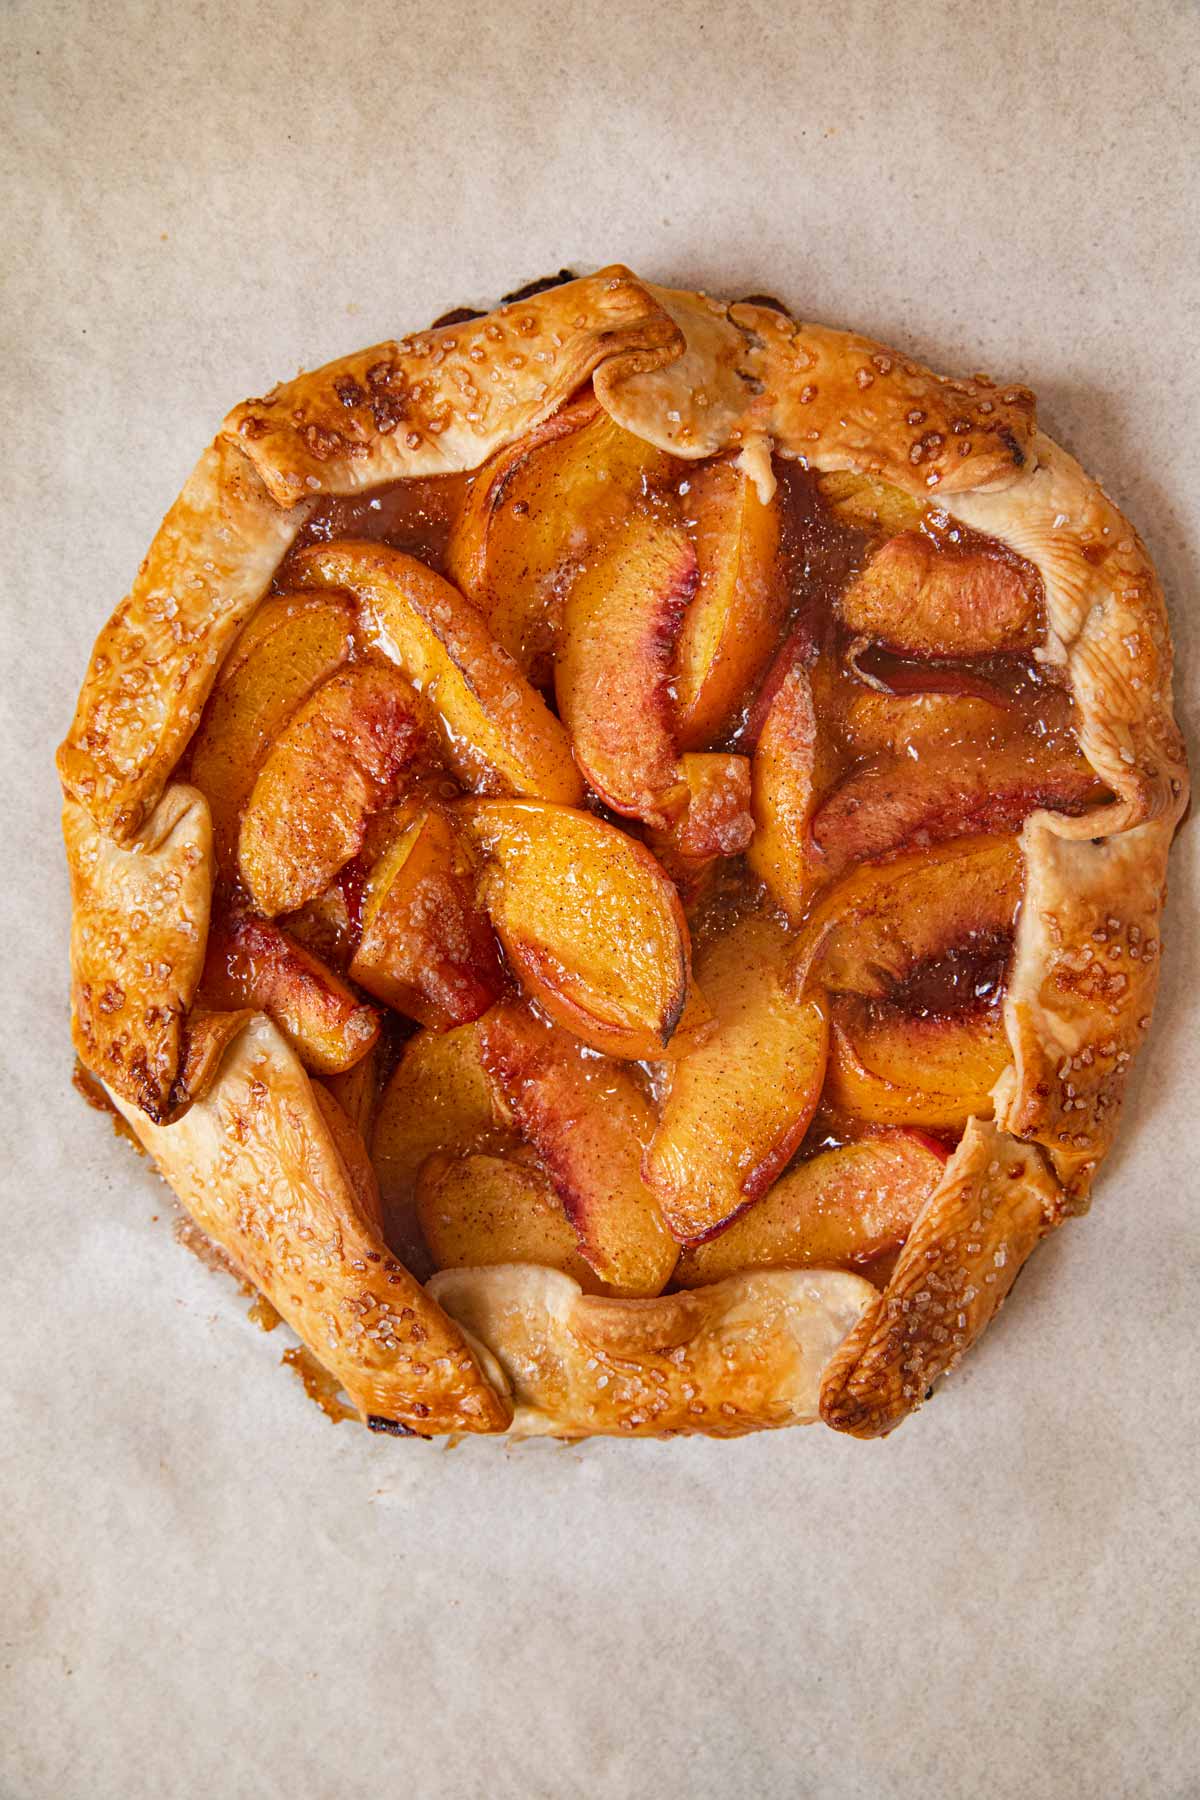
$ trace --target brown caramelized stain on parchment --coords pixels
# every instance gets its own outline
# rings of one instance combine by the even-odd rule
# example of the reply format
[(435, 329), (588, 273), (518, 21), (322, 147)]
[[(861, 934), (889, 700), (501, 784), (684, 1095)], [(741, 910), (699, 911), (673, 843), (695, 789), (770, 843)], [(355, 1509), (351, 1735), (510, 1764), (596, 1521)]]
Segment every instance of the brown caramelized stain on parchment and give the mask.
[[(251, 1301), (247, 1316), (263, 1332), (270, 1333), (281, 1323), (280, 1315), (267, 1298), (246, 1281), (230, 1257), (185, 1214), (174, 1221), (175, 1240), (208, 1268), (230, 1277)], [(280, 1360), (300, 1378), (306, 1394), (333, 1423), (357, 1418), (357, 1413), (343, 1401), (339, 1383), (302, 1344), (285, 1349)]]
[(181, 1212), (174, 1222), (173, 1232), (176, 1242), (191, 1253), (208, 1269), (226, 1275), (234, 1281), (242, 1294), (252, 1300), (246, 1316), (264, 1332), (271, 1332), (282, 1320), (268, 1299), (246, 1280), (230, 1256), (187, 1215)]
[(194, 1255), (207, 1269), (229, 1276), (246, 1297), (256, 1296), (257, 1290), (247, 1280), (230, 1257), (189, 1215), (181, 1210), (173, 1225), (173, 1234), (177, 1243)]
[(71, 1082), (76, 1091), (91, 1108), (109, 1117), (116, 1136), (132, 1146), (139, 1156), (144, 1156), (146, 1152), (133, 1130), (112, 1104), (102, 1085), (90, 1073), (76, 1056), (72, 1072)]
[[(228, 1276), (251, 1302), (246, 1316), (264, 1333), (272, 1332), (281, 1322), (281, 1317), (268, 1299), (248, 1282), (226, 1252), (181, 1209), (173, 1224), (174, 1239), (209, 1270)], [(304, 1346), (298, 1345), (284, 1351), (281, 1360), (297, 1374), (307, 1395), (333, 1423), (358, 1418), (357, 1412), (342, 1401), (340, 1385)], [(131, 1144), (140, 1156), (146, 1152), (125, 1120), (113, 1108), (102, 1088), (77, 1061), (71, 1083), (89, 1106), (112, 1117), (116, 1134)]]
[(354, 1409), (347, 1406), (341, 1398), (342, 1391), (338, 1382), (302, 1344), (284, 1351), (281, 1359), (299, 1378), (309, 1399), (314, 1402), (331, 1422), (336, 1423), (346, 1420), (355, 1420), (359, 1417)]

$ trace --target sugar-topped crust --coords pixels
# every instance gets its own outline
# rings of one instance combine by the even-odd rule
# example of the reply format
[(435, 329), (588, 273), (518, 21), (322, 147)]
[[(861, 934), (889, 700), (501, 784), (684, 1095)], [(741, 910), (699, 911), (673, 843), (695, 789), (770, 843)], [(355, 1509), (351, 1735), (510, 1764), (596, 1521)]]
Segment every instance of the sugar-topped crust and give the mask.
[[(1127, 1074), (1153, 1005), (1166, 854), (1187, 800), (1187, 769), (1171, 706), (1171, 652), (1162, 593), (1136, 532), (1076, 462), (1037, 430), (1031, 393), (984, 376), (951, 381), (862, 336), (793, 320), (777, 308), (652, 287), (618, 266), (470, 320), (348, 356), (234, 409), (164, 522), (131, 593), (101, 634), (60, 761), (77, 910), (72, 952), (79, 1054), (102, 1078), (182, 1199), (346, 1386), (360, 1408), (418, 1431), (506, 1429), (528, 1432), (736, 1432), (811, 1418), (818, 1407), (829, 1424), (865, 1437), (890, 1431), (984, 1327), (1039, 1238), (1080, 1205), (1113, 1133)], [(676, 455), (696, 459), (736, 447), (765, 497), (774, 452), (817, 469), (872, 474), (1001, 540), (1040, 570), (1048, 630), (1040, 654), (1078, 703), (1083, 751), (1115, 798), (1080, 818), (1034, 814), (1020, 838), (1026, 881), (1003, 1016), (1015, 1060), (995, 1089), (996, 1123), (973, 1121), (912, 1232), (884, 1294), (839, 1271), (759, 1274), (651, 1302), (584, 1297), (567, 1276), (536, 1268), (443, 1272), (423, 1291), (382, 1245), (361, 1166), (285, 1042), (266, 1020), (196, 1022), (193, 1083), (174, 1088), (183, 1116), (158, 1125), (189, 1049), (180, 1031), (203, 941), (211, 857), (189, 871), (190, 954), (178, 956), (183, 906), (160, 908), (148, 937), (170, 947), (170, 980), (147, 997), (143, 1074), (136, 1075), (97, 996), (121, 965), (92, 926), (129, 906), (129, 861), (202, 836), (197, 808), (169, 784), (221, 663), (318, 496), (358, 492), (399, 478), (468, 470), (545, 419), (588, 378), (616, 422)]]
[(176, 1123), (157, 1127), (111, 1087), (110, 1095), (189, 1212), (336, 1377), (365, 1418), (398, 1423), (417, 1433), (503, 1430), (512, 1416), (505, 1383), (490, 1361), (486, 1377), (477, 1352), (424, 1288), (392, 1257), (365, 1207), (309, 1077), (278, 1029), (262, 1015), (253, 1015), (225, 1056), (217, 1082)]
[(262, 399), (247, 401), (229, 413), (223, 432), (245, 450), (277, 503), (285, 506), (315, 494), (348, 494), (394, 480), (474, 469), (495, 450), (543, 421), (602, 365), (631, 373), (651, 369), (683, 348), (678, 328), (644, 285), (618, 264), (596, 274), (501, 307), (485, 317), (371, 347), (279, 386)]
[(863, 1278), (841, 1271), (759, 1271), (653, 1300), (588, 1297), (569, 1275), (527, 1264), (445, 1270), (431, 1279), (427, 1289), (474, 1337), (493, 1346), (511, 1384), (515, 1409), (512, 1436), (552, 1435), (569, 1438), (601, 1434), (658, 1436), (690, 1432), (725, 1438), (817, 1419), (821, 1370), (877, 1293)]
[(1099, 1162), (1112, 1143), (1132, 1059), (1146, 1038), (1157, 990), (1160, 964), (1160, 921), (1165, 897), (1167, 860), (1176, 820), (1167, 814), (1106, 838), (1084, 839), (1061, 833), (1057, 816), (1045, 814), (1028, 821), (1022, 840), (1025, 882), (1020, 922), (1004, 1003), (1005, 1023), (1015, 1062), (1000, 1080), (995, 1097), (997, 1118), (1010, 1132), (1043, 1145), (1074, 1206), (1082, 1207)]
[(932, 1384), (954, 1365), (991, 1321), (1037, 1242), (1064, 1217), (1064, 1196), (1036, 1147), (1017, 1141), (991, 1122), (972, 1119), (938, 1187), (914, 1223), (887, 1289), (873, 1300), (825, 1368), (820, 1400), (822, 1417), (834, 1427), (864, 1438), (885, 1435), (925, 1398)]
[(268, 587), (275, 569), (309, 514), (307, 505), (281, 511), (236, 445), (219, 440), (205, 451), (158, 531), (131, 590), (112, 615), (96, 641), (71, 727), (57, 755), (64, 790), (84, 807), (101, 829), (120, 841), (132, 840), (152, 811), (195, 729), (222, 660)]
[(72, 889), (71, 967), (73, 1041), (83, 1064), (124, 1099), (159, 1123), (167, 1118), (181, 1058), (184, 1020), (199, 983), (207, 938), (213, 877), (212, 829), (207, 801), (196, 789), (176, 783), (168, 789), (138, 834), (125, 845), (102, 833), (82, 806), (69, 798), (64, 804), (63, 825)]
[(685, 354), (650, 371), (609, 363), (595, 374), (596, 393), (617, 423), (680, 457), (703, 458), (735, 445), (769, 444), (786, 457), (803, 459), (816, 468), (870, 473), (921, 497), (1010, 486), (1027, 466), (1034, 429), (1035, 398), (1027, 388), (997, 384), (984, 375), (965, 380), (944, 377), (862, 335), (794, 321), (779, 309), (744, 303), (730, 306), (704, 295), (650, 288), (687, 340)]

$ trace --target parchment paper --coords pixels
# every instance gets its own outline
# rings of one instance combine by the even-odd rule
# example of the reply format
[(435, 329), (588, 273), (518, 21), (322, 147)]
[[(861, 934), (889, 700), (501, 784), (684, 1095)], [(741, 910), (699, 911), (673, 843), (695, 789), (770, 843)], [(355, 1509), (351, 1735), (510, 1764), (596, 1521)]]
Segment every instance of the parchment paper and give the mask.
[(708, 4), (509, 5), (179, 6), (9, 0), (3, 11), (5, 360), (0, 932), (6, 960), (0, 1111), (5, 1177), (0, 1526), (0, 1791), (6, 1800), (343, 1800), (350, 1796), (873, 1796), (1188, 1796), (1197, 1794), (1196, 1215), (1198, 1198), (1196, 828), (1185, 830), (1176, 855), (1163, 999), (1115, 1153), (1088, 1218), (1041, 1251), (985, 1344), (928, 1408), (886, 1444), (862, 1445), (818, 1429), (736, 1443), (434, 1448), (328, 1424), (246, 1315), (246, 1300), (175, 1245), (166, 1191), (68, 1088), (66, 900), (51, 752), (69, 717), (90, 643), (226, 406), (293, 372), (559, 267), (624, 259), (646, 275), (732, 294), (773, 290), (806, 316), (856, 324), (945, 368), (1029, 380), (1047, 425), (1100, 474), (1146, 535), (1173, 599), (1185, 720), (1194, 707), (1197, 546), (1197, 10), (1186, 4)]

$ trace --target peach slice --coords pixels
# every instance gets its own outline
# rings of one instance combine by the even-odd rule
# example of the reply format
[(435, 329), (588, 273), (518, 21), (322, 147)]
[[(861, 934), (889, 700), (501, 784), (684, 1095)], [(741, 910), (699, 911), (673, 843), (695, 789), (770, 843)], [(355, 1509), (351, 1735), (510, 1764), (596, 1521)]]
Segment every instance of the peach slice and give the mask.
[(826, 1061), (827, 1027), (821, 1004), (790, 998), (781, 984), (787, 938), (770, 920), (750, 914), (710, 944), (698, 960), (697, 977), (717, 1027), (709, 1039), (672, 1064), (660, 1121), (645, 1159), (645, 1179), (658, 1197), (673, 1234), (683, 1243), (707, 1237), (767, 1189), (799, 1145), (820, 1096)]
[[(574, 436), (601, 417), (602, 409), (591, 394), (566, 404), (523, 436), (497, 450), (476, 472), (451, 530), (446, 556), (447, 574), (457, 588), (487, 614), (499, 593), (532, 588), (554, 571), (571, 540), (565, 509), (543, 477), (550, 447)], [(504, 645), (519, 662), (521, 632), (514, 643)], [(540, 501), (530, 518), (531, 500)]]
[(936, 538), (921, 531), (908, 531), (887, 541), (838, 601), (842, 622), (853, 632), (880, 641), (898, 654), (917, 657), (962, 657), (1033, 649), (1042, 635), (1044, 598), (1040, 576), (1032, 565), (996, 547), (983, 549), (972, 537), (964, 544)]
[(364, 660), (331, 677), (305, 701), (275, 741), (259, 771), (242, 818), (237, 850), (240, 875), (258, 911), (268, 917), (294, 911), (317, 897), (361, 845), (368, 815), (396, 800), (410, 768), (425, 743), (416, 697), (408, 683), (388, 663)]
[(820, 987), (887, 999), (920, 965), (932, 963), (954, 948), (997, 941), (1011, 934), (1022, 891), (1023, 867), (1018, 841), (1013, 837), (979, 837), (953, 842), (897, 858), (886, 865), (861, 867), (840, 883), (821, 902), (806, 923), (792, 955), (787, 983), (797, 993)]
[(584, 793), (567, 734), (510, 656), (492, 636), (478, 608), (451, 585), (410, 555), (373, 542), (347, 541), (309, 547), (295, 559), (297, 578), (318, 587), (345, 587), (358, 597), (363, 630), (429, 700), (441, 722), (446, 760), (465, 785), (479, 791), (516, 793), (568, 805), (580, 802)]
[(275, 924), (248, 914), (213, 916), (200, 992), (204, 1005), (227, 1012), (245, 1008), (266, 1012), (288, 1037), (307, 1068), (322, 1075), (344, 1072), (365, 1056), (379, 1035), (377, 1011), (364, 1003), (326, 964)]
[(885, 1125), (909, 1125), (935, 1130), (962, 1131), (970, 1117), (992, 1117), (992, 1087), (1012, 1058), (997, 1008), (976, 1009), (949, 1015), (917, 1016), (896, 1007), (873, 1007), (851, 997), (834, 1001), (830, 1057), (824, 1097), (838, 1110), (860, 1121)]
[(690, 938), (676, 891), (650, 852), (626, 834), (582, 811), (535, 802), (480, 801), (463, 803), (461, 809), (488, 861), (480, 881), (480, 895), (517, 976), (548, 1013), (592, 1048), (624, 1059), (660, 1058), (684, 1009), (690, 975)]
[(536, 1168), (494, 1155), (474, 1154), (459, 1157), (435, 1154), (424, 1162), (417, 1183), (417, 1215), (431, 1255), (438, 1269), (526, 1263), (557, 1269), (572, 1277), (586, 1293), (606, 1291), (580, 1252), (578, 1238), (549, 1179)]
[(426, 1158), (437, 1152), (464, 1153), (505, 1149), (516, 1141), (497, 1109), (492, 1086), (480, 1059), (477, 1023), (438, 1033), (419, 1031), (410, 1040), (380, 1099), (371, 1140), (371, 1157), (381, 1189), (385, 1239), (398, 1257), (423, 1278), (433, 1270), (415, 1211), (418, 1173)]
[(561, 1028), (541, 1021), (525, 1006), (509, 1004), (496, 1007), (478, 1024), (482, 1062), (505, 1095), (518, 1128), (539, 1155), (578, 1236), (580, 1252), (600, 1278), (617, 1294), (650, 1296), (660, 1292), (671, 1274), (678, 1252), (641, 1172), (641, 1158), (655, 1125), (654, 1109), (632, 1077), (610, 1059), (591, 1057)]
[(679, 767), (688, 792), (686, 811), (665, 831), (648, 830), (646, 842), (676, 886), (685, 904), (692, 904), (704, 891), (708, 874), (719, 860), (745, 852), (755, 829), (751, 808), (751, 770), (747, 757), (722, 753), (685, 753), (679, 760)]
[(846, 470), (822, 472), (818, 477), (817, 484), (823, 501), (836, 518), (842, 523), (865, 532), (872, 537), (890, 537), (912, 529), (919, 523), (924, 505), (904, 490), (869, 475)]
[[(846, 662), (854, 677), (881, 695), (910, 696), (942, 695), (979, 698), (1009, 713), (1019, 706), (1017, 690), (1039, 681), (1028, 662), (1009, 663), (1008, 678), (1016, 677), (1015, 686), (1002, 686), (986, 672), (989, 665), (960, 662), (905, 659), (894, 656), (888, 648), (860, 636), (847, 647)], [(1060, 711), (1049, 698), (1053, 694), (1066, 700), (1065, 689), (1040, 685), (1039, 723), (1048, 703), (1053, 711)]]
[(446, 808), (428, 804), (398, 811), (392, 843), (370, 871), (363, 896), (361, 934), (350, 968), (352, 978), (376, 997), (428, 1027), (441, 1030), (477, 1019), (498, 996), (502, 981), (494, 935), (485, 915), (475, 906), (473, 863)]
[(818, 654), (818, 648), (807, 620), (799, 619), (791, 626), (772, 659), (746, 710), (745, 721), (737, 736), (739, 747), (745, 752), (752, 752), (757, 746), (769, 711), (780, 689), (796, 666), (811, 670)]
[(752, 763), (752, 801), (754, 832), (747, 859), (751, 869), (765, 884), (772, 898), (794, 922), (800, 919), (824, 877), (821, 858), (814, 852), (810, 825), (830, 753), (820, 749), (810, 676), (801, 662), (795, 661), (778, 686), (763, 719)]
[(557, 580), (639, 502), (647, 487), (665, 482), (673, 465), (666, 454), (617, 425), (591, 395), (562, 409), (528, 435), (496, 453), (476, 475), (450, 540), (447, 563), (450, 577), (483, 611), (493, 634), (527, 675), (541, 673), (556, 639)]
[(859, 1266), (901, 1246), (920, 1211), (941, 1180), (947, 1159), (947, 1151), (915, 1131), (893, 1130), (820, 1153), (782, 1176), (764, 1197), (749, 1208), (716, 1238), (682, 1252), (675, 1279), (684, 1287), (702, 1286), (751, 1268)]
[(252, 1010), (244, 1008), (233, 1011), (211, 1011), (197, 1004), (190, 1011), (183, 1026), (180, 1062), (170, 1096), (170, 1116), (172, 1121), (182, 1116), (189, 1106), (206, 1096), (218, 1074), (225, 1055), (253, 1015)]
[(1009, 728), (1008, 707), (976, 695), (964, 695), (936, 691), (916, 693), (868, 692), (857, 696), (846, 709), (845, 731), (854, 752), (863, 757), (908, 755), (910, 748), (972, 739), (977, 744)]
[(235, 869), (239, 821), (264, 754), (296, 710), (323, 681), (345, 664), (354, 647), (354, 610), (348, 599), (337, 594), (287, 593), (271, 597), (258, 608), (226, 659), (215, 688), (208, 701), (191, 748), (191, 779), (209, 801), (219, 868), (228, 875)]
[(345, 1071), (323, 1077), (323, 1085), (338, 1103), (365, 1143), (370, 1142), (380, 1097), (383, 1061), (381, 1039), (377, 1039), (364, 1055)]
[(812, 835), (832, 877), (857, 863), (881, 859), (915, 843), (928, 845), (976, 833), (1003, 833), (1017, 831), (1031, 812), (1043, 808), (1076, 815), (1102, 800), (1106, 791), (1075, 744), (1021, 739), (1014, 734), (998, 745), (994, 739), (972, 739), (932, 745), (917, 758), (878, 758), (855, 770), (830, 793), (813, 816)]
[(671, 1061), (688, 1055), (715, 1036), (717, 1023), (698, 985), (693, 979), (689, 985), (687, 999), (684, 1010), (668, 1044), (660, 1054), (664, 1060)]
[(699, 569), (699, 586), (682, 626), (676, 656), (676, 717), (679, 744), (685, 749), (704, 749), (722, 737), (736, 718), (775, 649), (784, 623), (786, 598), (778, 567), (779, 523), (777, 504), (761, 502), (753, 479), (731, 462), (716, 462), (691, 475), (685, 502), (692, 526)]
[(571, 736), (576, 760), (594, 791), (613, 810), (663, 829), (681, 812), (688, 798), (676, 755), (673, 712), (669, 683), (675, 640), (696, 581), (696, 554), (683, 528), (637, 512), (614, 531), (573, 579), (565, 601), (562, 638), (554, 676), (560, 714)]

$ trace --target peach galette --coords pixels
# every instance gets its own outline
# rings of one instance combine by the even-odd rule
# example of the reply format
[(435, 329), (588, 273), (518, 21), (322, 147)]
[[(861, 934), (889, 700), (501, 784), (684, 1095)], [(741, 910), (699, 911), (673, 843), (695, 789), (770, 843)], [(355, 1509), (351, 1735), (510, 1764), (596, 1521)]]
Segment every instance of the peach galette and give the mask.
[(1036, 430), (1031, 393), (984, 377), (950, 381), (859, 335), (796, 321), (776, 304), (661, 290), (614, 266), (345, 358), (234, 409), (169, 512), (129, 593), (100, 635), (60, 761), (73, 892), (73, 1014), (76, 1051), (206, 1234), (279, 1311), (374, 1428), (395, 1432), (734, 1434), (816, 1418), (863, 1437), (891, 1430), (985, 1327), (1039, 1240), (1085, 1204), (1154, 1002), (1167, 850), (1187, 800), (1162, 594), (1137, 534), (1070, 456)]

